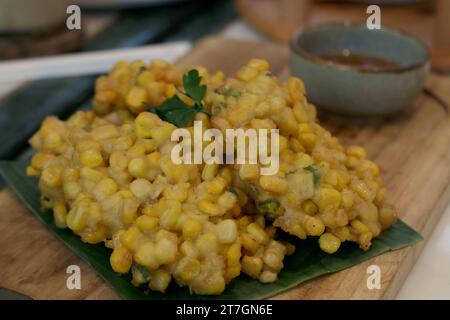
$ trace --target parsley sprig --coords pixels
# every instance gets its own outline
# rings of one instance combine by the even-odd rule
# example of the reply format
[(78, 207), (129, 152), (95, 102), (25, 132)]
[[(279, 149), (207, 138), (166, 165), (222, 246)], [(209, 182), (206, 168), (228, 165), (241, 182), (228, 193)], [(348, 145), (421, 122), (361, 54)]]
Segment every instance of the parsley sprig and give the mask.
[(192, 69), (187, 74), (183, 75), (182, 81), (185, 92), (180, 93), (192, 99), (196, 103), (192, 106), (181, 100), (178, 95), (176, 95), (164, 101), (160, 106), (154, 107), (148, 106), (149, 111), (156, 114), (163, 120), (171, 123), (178, 127), (186, 127), (198, 111), (211, 116), (211, 112), (203, 107), (202, 100), (206, 94), (207, 86), (200, 84), (202, 78), (196, 69)]
[(134, 267), (140, 272), (143, 278), (147, 281), (149, 281), (151, 278), (151, 272), (144, 266), (137, 263), (134, 263)]
[(304, 170), (311, 172), (313, 176), (314, 185), (318, 185), (320, 183), (321, 177), (319, 169), (314, 165), (310, 165), (306, 167), (305, 166)]

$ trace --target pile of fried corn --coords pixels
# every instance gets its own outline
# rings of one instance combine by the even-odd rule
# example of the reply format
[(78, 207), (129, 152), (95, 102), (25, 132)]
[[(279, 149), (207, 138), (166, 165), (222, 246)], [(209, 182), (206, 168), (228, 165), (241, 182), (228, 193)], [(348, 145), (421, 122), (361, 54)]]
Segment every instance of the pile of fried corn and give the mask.
[(395, 209), (385, 202), (386, 192), (376, 164), (366, 158), (365, 150), (356, 146), (344, 147), (327, 131), (317, 123), (315, 107), (307, 102), (302, 81), (292, 77), (282, 84), (270, 73), (267, 61), (253, 59), (239, 70), (236, 78), (227, 78), (220, 72), (210, 75), (204, 68), (197, 68), (207, 89), (203, 104), (213, 115), (198, 113), (194, 119), (202, 121), (204, 128), (263, 128), (280, 130), (280, 163), (278, 175), (262, 176), (258, 165), (174, 164), (169, 156), (175, 143), (170, 140), (175, 126), (146, 111), (146, 105), (158, 105), (177, 93), (184, 102), (190, 100), (176, 92), (181, 88), (183, 71), (163, 61), (153, 61), (148, 67), (141, 61), (117, 63), (108, 75), (97, 79), (92, 111), (78, 111), (65, 122), (53, 117), (48, 117), (29, 142), (37, 151), (27, 169), (28, 176), (39, 176), (42, 207), (53, 210), (55, 224), (62, 228), (69, 228), (88, 243), (103, 243), (113, 249), (110, 259), (112, 268), (119, 273), (132, 272), (134, 285), (148, 283), (149, 289), (164, 292), (172, 280), (196, 294), (220, 294), (229, 282), (242, 272), (262, 282), (274, 282), (283, 267), (283, 258), (294, 252), (294, 246), (277, 238), (277, 227), (304, 240), (309, 236), (319, 236), (319, 248), (330, 254), (336, 252), (343, 241), (354, 241), (365, 251), (371, 246), (371, 240), (396, 221)]

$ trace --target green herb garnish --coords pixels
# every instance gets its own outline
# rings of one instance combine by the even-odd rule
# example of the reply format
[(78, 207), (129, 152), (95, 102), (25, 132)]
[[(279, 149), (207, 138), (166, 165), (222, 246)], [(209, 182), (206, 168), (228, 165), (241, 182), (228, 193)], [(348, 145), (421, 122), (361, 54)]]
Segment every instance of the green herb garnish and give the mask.
[(278, 217), (283, 214), (284, 210), (280, 203), (277, 199), (273, 198), (269, 198), (267, 199), (261, 200), (256, 202), (256, 206), (259, 212), (264, 214), (265, 215), (270, 219), (274, 219)]
[(232, 193), (237, 196), (238, 196), (238, 192), (235, 187), (232, 187), (232, 186), (228, 188), (228, 191)]
[(289, 171), (285, 173), (285, 177), (286, 177), (297, 172), (297, 170), (292, 170), (290, 171)]
[(234, 97), (238, 98), (237, 97), (241, 96), (241, 92), (235, 89), (229, 89), (226, 93), (225, 95)]
[(141, 265), (137, 263), (133, 263), (134, 267), (139, 271), (147, 283), (151, 278), (151, 274), (149, 270), (144, 266)]
[(320, 183), (321, 177), (320, 172), (316, 166), (312, 165), (306, 167), (303, 169), (310, 172), (314, 175), (313, 176), (314, 185), (318, 185)]
[(159, 116), (159, 118), (165, 121), (173, 124), (178, 127), (185, 127), (193, 118), (198, 111), (195, 107), (192, 107), (186, 104), (175, 94), (173, 97), (164, 101), (163, 104), (157, 107), (151, 107), (149, 106), (148, 110), (153, 113)]
[(212, 113), (213, 117), (214, 115), (218, 115), (221, 111), (222, 109), (226, 107), (226, 106), (223, 102), (219, 102), (219, 103), (213, 106), (211, 112), (212, 110)]
[(241, 96), (242, 93), (239, 90), (231, 88), (228, 88), (224, 86), (217, 88), (214, 91), (215, 93), (220, 94), (226, 96), (238, 97)]
[(228, 89), (224, 86), (223, 86), (216, 88), (214, 91), (216, 94), (225, 95), (225, 93), (226, 93)]
[(183, 85), (186, 92), (180, 92), (193, 100), (195, 104), (191, 106), (187, 104), (176, 95), (164, 101), (160, 106), (154, 107), (148, 106), (149, 111), (156, 114), (163, 120), (171, 123), (178, 127), (185, 127), (193, 118), (197, 112), (201, 112), (211, 116), (211, 112), (203, 107), (202, 100), (206, 94), (207, 86), (200, 84), (202, 78), (200, 76), (197, 70), (193, 69), (183, 76)]
[(207, 89), (207, 85), (200, 85), (201, 81), (202, 77), (201, 77), (196, 69), (191, 69), (187, 74), (183, 75), (183, 84), (185, 91), (185, 95), (189, 97), (196, 102), (194, 104), (201, 106), (202, 102), (201, 101), (205, 95)]
[(137, 75), (139, 75), (143, 72), (147, 70), (147, 67), (145, 66), (141, 66), (138, 71)]
[(138, 71), (135, 77), (134, 83), (135, 85), (138, 84), (138, 80), (140, 75), (141, 75), (141, 73), (147, 70), (146, 66), (141, 66)]

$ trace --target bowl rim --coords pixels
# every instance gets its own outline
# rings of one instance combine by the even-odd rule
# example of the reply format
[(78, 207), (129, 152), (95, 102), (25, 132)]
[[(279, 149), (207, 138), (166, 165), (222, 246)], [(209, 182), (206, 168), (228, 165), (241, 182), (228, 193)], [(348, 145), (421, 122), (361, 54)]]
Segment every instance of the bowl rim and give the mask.
[(383, 68), (379, 69), (365, 69), (358, 66), (341, 64), (322, 58), (319, 56), (309, 52), (302, 48), (298, 43), (298, 39), (307, 32), (328, 27), (336, 26), (349, 28), (358, 27), (366, 27), (363, 23), (359, 23), (346, 21), (344, 22), (332, 22), (322, 23), (307, 27), (301, 28), (294, 32), (289, 42), (290, 51), (313, 63), (324, 67), (346, 71), (353, 71), (361, 73), (381, 74), (390, 73), (402, 73), (421, 68), (428, 64), (430, 60), (430, 53), (428, 47), (423, 41), (412, 35), (401, 30), (383, 27), (379, 30), (390, 33), (395, 34), (408, 39), (414, 42), (419, 46), (423, 48), (425, 55), (423, 59), (417, 62), (403, 66)]

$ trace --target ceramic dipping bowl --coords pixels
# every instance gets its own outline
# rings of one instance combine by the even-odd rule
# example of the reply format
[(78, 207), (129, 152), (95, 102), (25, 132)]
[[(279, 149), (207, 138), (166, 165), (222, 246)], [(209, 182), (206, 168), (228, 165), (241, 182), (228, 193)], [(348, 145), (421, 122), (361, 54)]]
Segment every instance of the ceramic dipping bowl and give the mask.
[[(396, 113), (411, 105), (423, 87), (426, 76), (429, 70), (429, 54), (425, 45), (415, 38), (397, 31), (388, 29), (370, 30), (364, 25), (358, 25), (346, 23), (320, 25), (305, 29), (293, 35), (290, 45), (291, 51), (290, 56), (291, 70), (292, 74), (301, 78), (305, 84), (308, 100), (320, 108), (343, 114), (362, 116), (378, 116)], [(361, 57), (373, 57), (390, 63), (381, 67), (366, 68), (367, 66), (355, 64), (347, 64), (328, 58), (334, 55), (353, 55)]]

